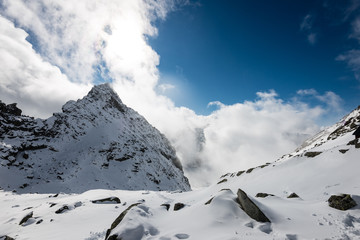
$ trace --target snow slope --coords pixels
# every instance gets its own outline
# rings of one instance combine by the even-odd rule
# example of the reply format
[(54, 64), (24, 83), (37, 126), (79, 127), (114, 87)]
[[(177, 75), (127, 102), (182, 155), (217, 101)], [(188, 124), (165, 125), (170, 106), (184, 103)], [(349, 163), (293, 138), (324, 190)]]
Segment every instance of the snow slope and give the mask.
[[(185, 192), (105, 190), (92, 190), (79, 194), (61, 194), (57, 195), (41, 194), (18, 194), (2, 190), (0, 196), (0, 235), (12, 237), (16, 239), (85, 239), (90, 240), (105, 239), (106, 233), (118, 216), (132, 206), (117, 225), (108, 234), (124, 240), (151, 239), (171, 240), (182, 239), (232, 240), (240, 239), (360, 239), (360, 158), (360, 141), (356, 142), (352, 133), (360, 122), (360, 113), (357, 109), (341, 122), (336, 124), (316, 136), (294, 152), (274, 162), (252, 169), (227, 174), (221, 177), (218, 183), (206, 188)], [(252, 200), (270, 220), (271, 224), (258, 222), (249, 217), (239, 206), (236, 200), (238, 188), (245, 191)], [(346, 211), (342, 211), (330, 207), (327, 201), (332, 194), (349, 193), (358, 205)], [(102, 203), (92, 201), (109, 197), (118, 197), (122, 203), (107, 201)], [(20, 221), (32, 211), (32, 216), (20, 226)], [(256, 197), (258, 193), (273, 194), (264, 198)], [(287, 198), (294, 191), (300, 198)], [(66, 210), (59, 214), (61, 209)]]
[(69, 101), (63, 107), (61, 113), (56, 113), (48, 119), (42, 120), (20, 115), (21, 111), (13, 105), (9, 106), (3, 105), (0, 115), (1, 132), (0, 139), (0, 186), (7, 190), (15, 190), (19, 192), (29, 192), (52, 193), (59, 192), (78, 193), (97, 188), (107, 189), (150, 190), (191, 190), (188, 181), (184, 175), (179, 161), (173, 148), (165, 137), (156, 129), (149, 124), (143, 117), (133, 110), (125, 106), (117, 95), (108, 84), (96, 86), (83, 98), (77, 101)]

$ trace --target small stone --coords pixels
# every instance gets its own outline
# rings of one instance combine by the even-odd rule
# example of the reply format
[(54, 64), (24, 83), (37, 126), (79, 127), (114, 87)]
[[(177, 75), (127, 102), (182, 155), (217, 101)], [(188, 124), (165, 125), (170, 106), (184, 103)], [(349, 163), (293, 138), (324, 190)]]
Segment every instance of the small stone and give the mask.
[(286, 198), (299, 198), (299, 197), (296, 193), (292, 193)]

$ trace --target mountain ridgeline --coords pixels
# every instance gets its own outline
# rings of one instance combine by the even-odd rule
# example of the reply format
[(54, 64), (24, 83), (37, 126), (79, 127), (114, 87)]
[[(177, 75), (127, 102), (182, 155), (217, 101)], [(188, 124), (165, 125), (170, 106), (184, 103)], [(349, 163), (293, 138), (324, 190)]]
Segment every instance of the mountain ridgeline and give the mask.
[(124, 105), (118, 96), (108, 84), (102, 84), (92, 88), (88, 95), (79, 100), (67, 102), (62, 108), (62, 113), (54, 113), (52, 117), (44, 120), (21, 115), (21, 110), (14, 104), (6, 105), (0, 101), (0, 187), (6, 190), (15, 190), (19, 192), (60, 192), (77, 193), (96, 188), (109, 189), (142, 190), (190, 190), (188, 179), (184, 176), (181, 164), (174, 149), (163, 135), (134, 110)]

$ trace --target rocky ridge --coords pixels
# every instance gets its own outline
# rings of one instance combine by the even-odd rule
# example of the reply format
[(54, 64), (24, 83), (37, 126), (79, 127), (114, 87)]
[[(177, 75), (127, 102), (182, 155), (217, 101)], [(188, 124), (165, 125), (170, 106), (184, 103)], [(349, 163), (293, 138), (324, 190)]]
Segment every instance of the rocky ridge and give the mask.
[(126, 106), (108, 84), (96, 86), (81, 100), (67, 102), (62, 108), (62, 112), (53, 114), (50, 118), (43, 120), (21, 115), (21, 110), (14, 104), (7, 105), (1, 102), (0, 107), (0, 185), (3, 189), (21, 192), (82, 192), (93, 188), (139, 190), (143, 189), (152, 190), (190, 190), (189, 182), (183, 174), (182, 167), (174, 149), (163, 135), (134, 110)]

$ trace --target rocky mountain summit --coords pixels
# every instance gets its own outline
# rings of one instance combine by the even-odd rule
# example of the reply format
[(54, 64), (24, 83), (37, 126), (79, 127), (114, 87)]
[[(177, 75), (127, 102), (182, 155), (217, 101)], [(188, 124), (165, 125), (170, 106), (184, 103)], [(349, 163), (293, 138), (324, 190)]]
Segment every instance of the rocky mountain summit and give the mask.
[(43, 120), (21, 115), (21, 110), (14, 104), (6, 105), (0, 101), (0, 187), (6, 190), (15, 190), (19, 192), (81, 192), (91, 189), (100, 188), (104, 189), (149, 190), (190, 190), (190, 186), (182, 170), (181, 164), (177, 157), (174, 149), (163, 135), (134, 110), (124, 105), (118, 96), (108, 84), (95, 86), (83, 99), (67, 102), (62, 108), (62, 112), (53, 114), (50, 118)]

